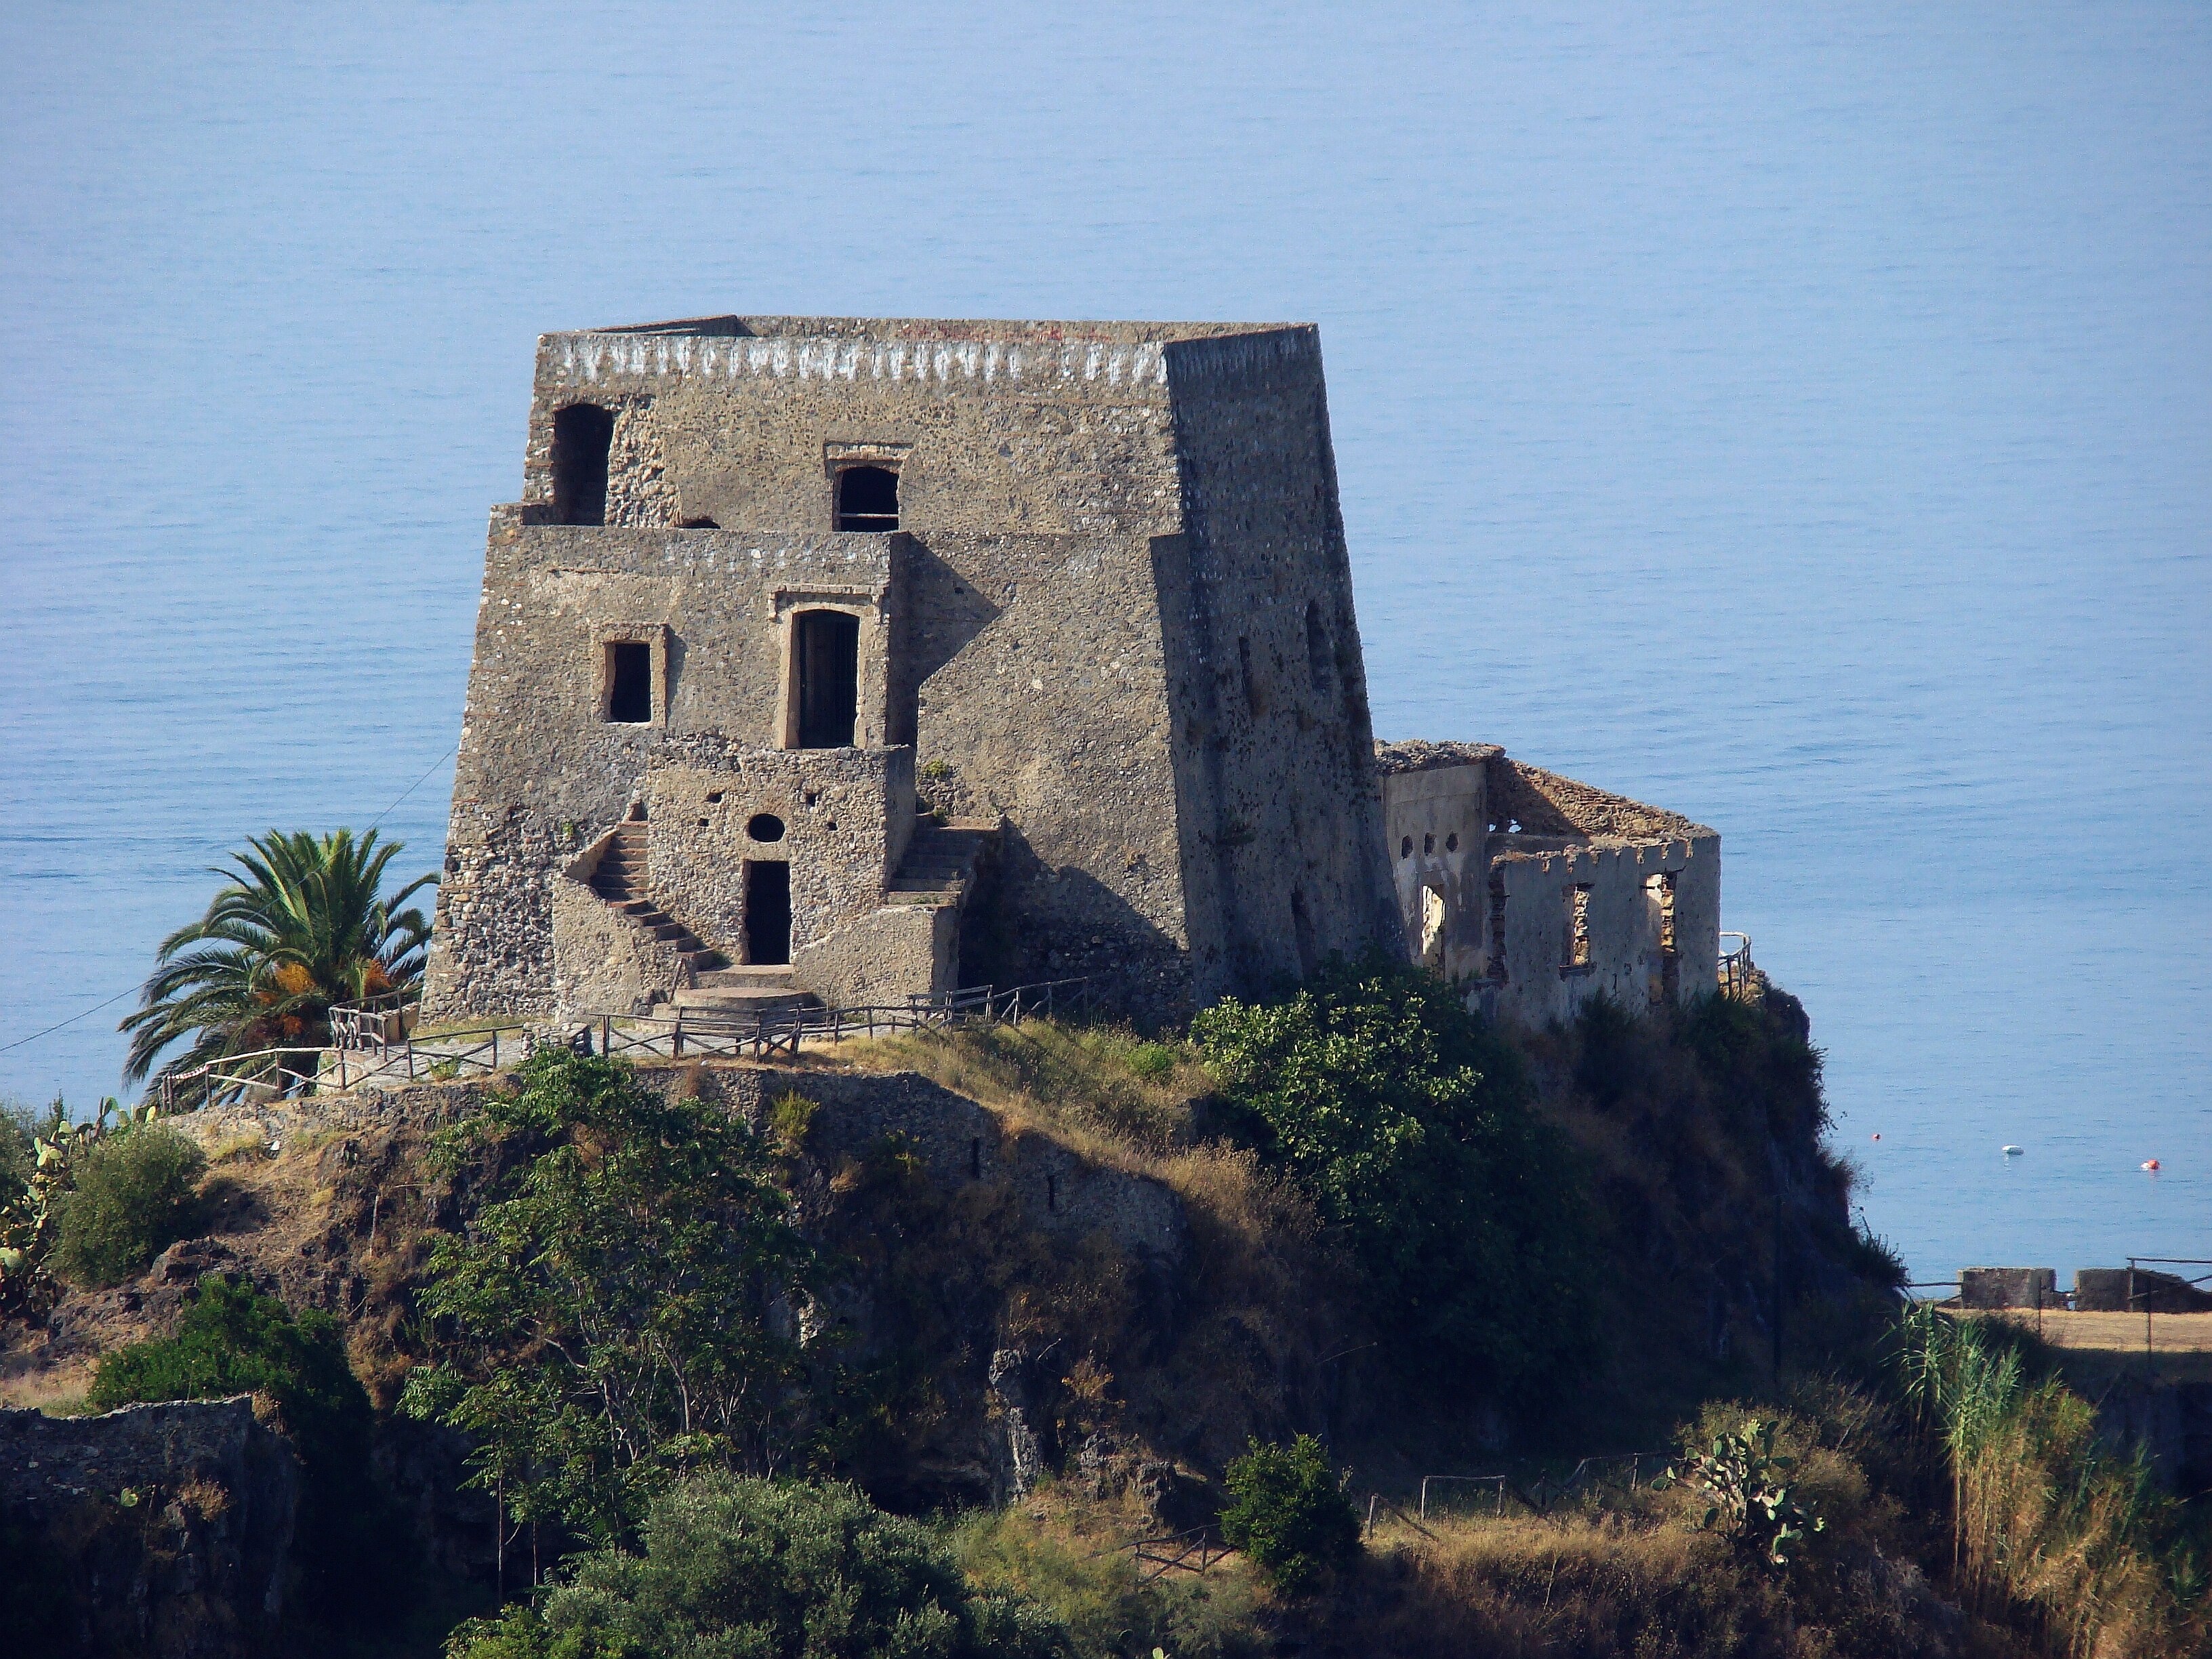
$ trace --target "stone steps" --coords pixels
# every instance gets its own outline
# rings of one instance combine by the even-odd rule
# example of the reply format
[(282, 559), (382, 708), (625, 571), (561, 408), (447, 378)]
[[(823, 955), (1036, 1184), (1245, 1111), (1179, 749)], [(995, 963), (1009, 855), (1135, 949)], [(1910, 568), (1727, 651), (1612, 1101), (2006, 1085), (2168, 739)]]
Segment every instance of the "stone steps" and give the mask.
[(632, 819), (618, 826), (613, 840), (594, 869), (590, 885), (593, 892), (658, 941), (675, 945), (678, 955), (695, 975), (726, 969), (727, 957), (705, 945), (689, 929), (660, 909), (646, 891), (647, 861), (646, 824)]
[(899, 866), (886, 886), (888, 902), (930, 906), (959, 904), (974, 883), (976, 867), (998, 830), (995, 822), (957, 822), (945, 824), (927, 823), (916, 826)]

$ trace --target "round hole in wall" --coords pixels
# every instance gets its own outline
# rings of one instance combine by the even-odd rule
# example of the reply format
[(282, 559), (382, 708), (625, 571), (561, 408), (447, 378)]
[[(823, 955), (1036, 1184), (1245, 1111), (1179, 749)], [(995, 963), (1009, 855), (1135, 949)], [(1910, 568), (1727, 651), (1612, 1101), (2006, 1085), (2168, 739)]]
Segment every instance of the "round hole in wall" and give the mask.
[(712, 805), (720, 804), (724, 799), (724, 792), (717, 790), (709, 792), (705, 798), (708, 804)]
[(763, 842), (774, 842), (781, 840), (785, 834), (785, 824), (781, 819), (771, 814), (761, 813), (750, 817), (746, 826), (746, 833), (750, 839)]
[(1401, 857), (1411, 858), (1413, 852), (1413, 842), (1411, 837), (1407, 836), (1401, 840)]
[(826, 828), (829, 832), (835, 833), (838, 828), (836, 822), (833, 819), (827, 821)]
[(1457, 852), (1459, 844), (1459, 838), (1455, 832), (1448, 835), (1446, 841), (1446, 849), (1448, 853)]

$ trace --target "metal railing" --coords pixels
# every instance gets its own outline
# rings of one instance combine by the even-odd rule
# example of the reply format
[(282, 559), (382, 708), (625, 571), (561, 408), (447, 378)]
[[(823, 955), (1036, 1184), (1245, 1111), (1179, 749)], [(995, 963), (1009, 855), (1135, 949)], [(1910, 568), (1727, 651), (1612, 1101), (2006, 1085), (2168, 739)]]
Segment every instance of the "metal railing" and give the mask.
[(1214, 1539), (1208, 1528), (1202, 1527), (1171, 1535), (1140, 1538), (1132, 1544), (1135, 1582), (1140, 1586), (1178, 1570), (1201, 1575), (1231, 1553)]
[(334, 1079), (341, 1090), (383, 1080), (441, 1081), (470, 1075), (491, 1075), (502, 1068), (501, 1040), (504, 1036), (507, 1066), (527, 1059), (536, 1045), (528, 1026), (510, 1023), (416, 1037), (410, 1030), (395, 1042), (379, 1045), (362, 1042), (336, 1043), (324, 1054), (319, 1075)]
[(1723, 951), (1719, 963), (1719, 987), (1723, 994), (1736, 1000), (1747, 1000), (1758, 994), (1759, 975), (1752, 959), (1752, 943), (1749, 934), (1723, 930), (1718, 936), (1723, 942), (1734, 938), (1741, 942), (1735, 949)]
[[(163, 1074), (159, 1080), (160, 1107), (164, 1115), (199, 1109), (221, 1094), (236, 1093), (241, 1099), (253, 1091), (265, 1091), (270, 1100), (312, 1089), (316, 1079), (310, 1073), (283, 1064), (283, 1056), (303, 1056), (312, 1066), (322, 1050), (288, 1046), (224, 1056), (184, 1073)], [(270, 1059), (276, 1063), (265, 1067), (251, 1067), (246, 1062)]]
[(332, 1047), (342, 1050), (388, 1047), (405, 1040), (414, 1030), (419, 1006), (419, 988), (410, 988), (358, 1000), (332, 1005), (327, 1012)]

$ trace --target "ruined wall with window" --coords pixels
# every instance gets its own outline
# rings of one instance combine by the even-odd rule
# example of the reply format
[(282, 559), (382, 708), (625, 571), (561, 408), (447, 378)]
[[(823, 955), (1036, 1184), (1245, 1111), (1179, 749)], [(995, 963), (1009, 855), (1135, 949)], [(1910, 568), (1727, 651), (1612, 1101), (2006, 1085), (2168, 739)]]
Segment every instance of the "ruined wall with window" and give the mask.
[(1684, 817), (1510, 759), (1493, 745), (1410, 742), (1376, 746), (1376, 761), (1406, 951), (1466, 986), (1472, 1002), (1491, 1012), (1533, 1024), (1565, 1017), (1599, 994), (1631, 1010), (1679, 1002), (1716, 988), (1719, 962), (1720, 836)]

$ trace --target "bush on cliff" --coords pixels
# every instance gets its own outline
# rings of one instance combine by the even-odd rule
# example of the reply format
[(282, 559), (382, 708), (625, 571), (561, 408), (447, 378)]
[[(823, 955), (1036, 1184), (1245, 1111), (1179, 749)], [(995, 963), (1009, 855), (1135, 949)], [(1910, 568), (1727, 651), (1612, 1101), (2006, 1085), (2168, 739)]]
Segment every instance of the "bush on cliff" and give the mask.
[(198, 1186), (207, 1162), (199, 1147), (171, 1127), (156, 1122), (135, 1125), (97, 1140), (74, 1162), (71, 1189), (60, 1198), (53, 1263), (65, 1279), (90, 1287), (109, 1285), (143, 1270), (163, 1248), (193, 1231), (201, 1217)]
[(1231, 1499), (1219, 1516), (1224, 1540), (1246, 1554), (1279, 1589), (1293, 1595), (1308, 1591), (1358, 1554), (1360, 1522), (1317, 1439), (1303, 1434), (1285, 1447), (1254, 1444), (1248, 1454), (1231, 1462), (1224, 1480)]
[(481, 1110), (441, 1135), (432, 1164), (477, 1188), (482, 1200), (467, 1233), (435, 1241), (420, 1304), (429, 1318), (434, 1361), (409, 1377), (400, 1408), (462, 1429), (477, 1441), (475, 1484), (499, 1491), (519, 1519), (551, 1521), (595, 1543), (629, 1537), (653, 1498), (681, 1471), (718, 1466), (749, 1473), (774, 1473), (806, 1456), (820, 1428), (808, 1355), (793, 1328), (818, 1273), (816, 1254), (790, 1224), (769, 1147), (720, 1105), (653, 1092), (622, 1062), (546, 1048), (520, 1069), (514, 1091), (489, 1096)]
[(127, 1345), (100, 1358), (88, 1401), (101, 1410), (135, 1402), (222, 1398), (244, 1393), (264, 1395), (276, 1406), (283, 1426), (311, 1472), (318, 1475), (360, 1468), (367, 1455), (372, 1413), (368, 1396), (349, 1366), (340, 1327), (331, 1315), (310, 1310), (295, 1317), (279, 1299), (258, 1293), (249, 1285), (211, 1274), (201, 1280), (171, 1337)]
[(1286, 1000), (1260, 1005), (1226, 1000), (1195, 1018), (1191, 1030), (1219, 1073), (1230, 1106), (1267, 1157), (1286, 1166), (1329, 1223), (1345, 1228), (1370, 1291), (1374, 1322), (1402, 1373), (1441, 1392), (1475, 1387), (1522, 1398), (1586, 1362), (1594, 1337), (1583, 1284), (1589, 1267), (1578, 1172), (1565, 1138), (1532, 1115), (1516, 1057), (1471, 1014), (1453, 987), (1421, 969), (1373, 960), (1335, 966)]
[(301, 1539), (312, 1600), (322, 1612), (374, 1610), (375, 1589), (392, 1564), (394, 1541), (368, 1474), (373, 1413), (368, 1395), (349, 1365), (342, 1328), (331, 1315), (312, 1310), (294, 1316), (278, 1298), (258, 1293), (247, 1283), (210, 1274), (201, 1280), (171, 1336), (129, 1345), (100, 1358), (88, 1401), (100, 1410), (136, 1402), (216, 1399), (249, 1392), (274, 1405), (278, 1425), (297, 1449), (305, 1473)]
[(835, 1656), (846, 1659), (1053, 1659), (1069, 1651), (1065, 1630), (1032, 1604), (972, 1590), (940, 1540), (921, 1524), (879, 1512), (852, 1486), (781, 1483), (713, 1472), (690, 1477), (656, 1498), (643, 1525), (641, 1554), (603, 1548), (581, 1557), (554, 1587), (498, 1619), (471, 1620), (453, 1634), (447, 1651), (454, 1659), (690, 1659), (695, 1656)]

